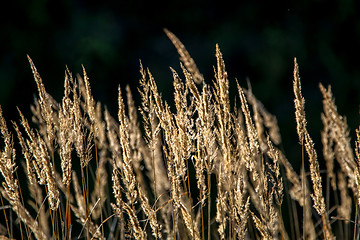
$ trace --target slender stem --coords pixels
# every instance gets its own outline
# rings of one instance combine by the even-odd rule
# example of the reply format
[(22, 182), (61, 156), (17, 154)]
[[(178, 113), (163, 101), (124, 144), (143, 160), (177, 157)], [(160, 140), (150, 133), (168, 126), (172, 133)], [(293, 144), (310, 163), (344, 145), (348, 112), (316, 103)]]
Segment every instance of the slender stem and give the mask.
[(354, 229), (353, 240), (357, 239), (356, 238), (357, 230), (357, 225), (358, 213), (357, 215), (358, 211), (358, 204), (356, 204), (356, 211), (354, 225)]
[[(52, 209), (51, 209), (49, 201), (47, 201), (49, 206), (49, 210), (51, 222), (52, 224), (53, 233), (53, 237), (55, 240), (55, 236), (54, 233), (55, 235), (55, 230), (54, 226), (55, 222), (54, 224), (54, 218)], [(46, 195), (48, 195), (48, 190), (46, 186), (45, 189)]]
[(174, 209), (174, 205), (172, 202), (172, 204), (173, 208), (172, 206), (173, 214), (173, 224), (174, 228), (173, 232), (174, 236), (173, 234), (174, 240), (176, 240), (176, 230), (177, 232), (176, 225), (176, 221), (175, 217), (176, 219)]
[[(156, 169), (155, 162), (154, 157), (155, 159), (154, 152), (155, 144), (153, 143), (154, 139), (154, 137), (151, 141), (151, 150), (152, 160), (151, 158), (153, 168), (154, 172), (153, 170), (154, 185), (154, 189), (155, 199), (157, 199), (157, 193), (156, 178)], [(155, 203), (156, 205), (156, 200)]]
[(86, 178), (86, 174), (85, 176), (83, 167), (81, 168), (82, 180), (82, 185), (84, 204), (85, 216), (89, 215), (88, 214), (88, 207), (87, 194), (88, 188), (87, 190), (86, 180), (87, 182)]
[(1, 205), (3, 209), (4, 213), (4, 215), (6, 223), (7, 231), (9, 235), (9, 238), (12, 239), (12, 233), (10, 232), (9, 223), (6, 213), (5, 208), (3, 201), (2, 194), (0, 194)]
[(70, 204), (70, 195), (71, 197), (70, 189), (70, 185), (67, 185), (67, 193), (66, 210), (66, 214), (65, 218), (67, 222), (67, 230), (66, 234), (69, 240), (70, 239), (71, 239), (70, 231), (71, 221), (71, 214), (70, 209), (71, 211)]
[(208, 211), (207, 215), (208, 221), (208, 231), (207, 236), (208, 234), (208, 240), (212, 239), (211, 238), (211, 231), (210, 224), (211, 226), (210, 219), (211, 203), (211, 194), (210, 196), (211, 188), (211, 175), (208, 170), (208, 180), (207, 178), (208, 184)]
[[(86, 196), (86, 198), (87, 206), (89, 206), (89, 175), (88, 164), (86, 167), (86, 185), (87, 183), (86, 190), (87, 190), (84, 196)], [(89, 239), (90, 235), (89, 237), (90, 222), (88, 220), (87, 225), (88, 229), (87, 234), (87, 239)], [(88, 212), (89, 208), (87, 207), (86, 216), (88, 216)]]
[(303, 219), (302, 223), (303, 227), (302, 234), (302, 239), (305, 240), (305, 223), (306, 199), (305, 179), (305, 174), (304, 157), (304, 148), (303, 139), (301, 144), (302, 148), (302, 153), (301, 151), (302, 157), (301, 155), (302, 161), (302, 181), (303, 199)]
[(202, 239), (204, 240), (204, 219), (203, 206), (204, 208), (202, 198), (203, 194), (201, 188), (200, 190), (200, 195), (201, 207), (200, 205), (201, 211), (201, 221), (202, 225), (201, 223), (202, 231)]
[(187, 171), (187, 176), (188, 190), (188, 196), (190, 200), (191, 198), (191, 194), (190, 183), (190, 179), (189, 168), (188, 159), (186, 159)]
[[(23, 196), (20, 184), (19, 187), (18, 186), (20, 196), (21, 204), (24, 206)], [(31, 235), (30, 234), (28, 227), (25, 223), (24, 225), (27, 236)], [(19, 183), (20, 183), (19, 178), (16, 170), (15, 175), (16, 173), (16, 178), (18, 182)], [(22, 234), (22, 229), (21, 231), (21, 236)], [(12, 230), (12, 227), (11, 228)]]
[[(101, 191), (100, 178), (99, 167), (98, 150), (97, 145), (97, 141), (93, 141), (95, 142), (95, 156), (97, 168), (97, 178), (98, 184), (99, 198), (101, 199), (102, 195), (101, 197)], [(102, 204), (101, 200), (99, 205), (100, 209), (100, 217), (102, 223), (103, 221)], [(102, 224), (101, 229), (102, 234), (104, 237), (104, 229)]]

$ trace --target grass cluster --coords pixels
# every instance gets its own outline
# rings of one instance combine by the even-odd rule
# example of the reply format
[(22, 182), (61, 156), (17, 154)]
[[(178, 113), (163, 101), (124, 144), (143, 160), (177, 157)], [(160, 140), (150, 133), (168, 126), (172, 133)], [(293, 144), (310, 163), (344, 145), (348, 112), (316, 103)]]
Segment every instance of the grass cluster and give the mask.
[[(299, 145), (302, 150), (302, 168), (299, 174), (295, 171), (281, 149), (281, 137), (275, 116), (269, 113), (253, 94), (250, 87), (246, 89), (237, 84), (238, 95), (237, 104), (231, 104), (229, 97), (229, 81), (220, 49), (216, 45), (215, 81), (207, 83), (183, 45), (171, 32), (164, 30), (180, 54), (182, 73), (172, 70), (174, 90), (174, 106), (170, 107), (162, 98), (151, 72), (141, 65), (140, 70), (141, 75), (139, 91), (141, 98), (141, 105), (136, 108), (130, 89), (126, 87), (126, 101), (119, 86), (117, 119), (112, 117), (107, 109), (93, 98), (88, 77), (84, 68), (83, 75), (74, 77), (66, 68), (63, 99), (58, 103), (46, 90), (33, 61), (29, 60), (38, 89), (38, 96), (31, 108), (33, 113), (32, 123), (19, 111), (19, 121), (12, 122), (14, 136), (10, 131), (0, 109), (0, 127), (2, 136), (0, 162), (0, 170), (2, 174), (1, 201), (1, 239), (169, 239), (335, 239), (359, 238), (360, 170), (360, 128), (356, 130), (357, 138), (353, 148), (349, 135), (346, 119), (338, 113), (330, 87), (319, 86), (323, 97), (323, 112), (321, 116), (323, 127), (321, 134), (324, 171), (320, 168), (318, 156), (311, 137), (308, 132), (298, 66), (295, 59), (293, 80), (295, 115)], [(14, 138), (19, 145), (14, 145)]]

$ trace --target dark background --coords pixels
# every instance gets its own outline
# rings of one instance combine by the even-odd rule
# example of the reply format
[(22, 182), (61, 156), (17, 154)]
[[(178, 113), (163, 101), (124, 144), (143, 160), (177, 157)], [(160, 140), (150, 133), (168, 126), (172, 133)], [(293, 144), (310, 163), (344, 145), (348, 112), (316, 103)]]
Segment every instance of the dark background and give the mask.
[[(136, 96), (139, 77), (139, 59), (151, 70), (165, 99), (171, 102), (172, 94), (172, 79), (169, 65), (180, 71), (178, 55), (170, 41), (163, 32), (163, 28), (168, 28), (183, 42), (209, 84), (214, 78), (213, 67), (216, 63), (214, 44), (218, 43), (223, 54), (232, 89), (236, 91), (235, 78), (246, 88), (246, 78), (250, 80), (254, 93), (264, 104), (267, 109), (277, 116), (283, 138), (284, 150), (297, 169), (301, 158), (301, 149), (297, 140), (292, 91), (293, 58), (297, 57), (299, 63), (310, 133), (315, 140), (318, 153), (322, 150), (319, 140), (321, 127), (320, 115), (322, 98), (318, 86), (319, 82), (332, 85), (339, 112), (347, 116), (352, 137), (359, 123), (360, 83), (359, 53), (360, 33), (359, 0), (271, 1), (235, 1), (231, 3), (224, 1), (168, 1), (160, 4), (154, 1), (72, 1), (21, 0), (7, 2), (5, 6), (1, 6), (0, 23), (0, 102), (7, 120), (15, 120), (19, 118), (16, 110), (17, 105), (30, 118), (29, 107), (36, 92), (36, 86), (25, 54), (30, 55), (42, 77), (47, 91), (60, 102), (62, 96), (65, 65), (75, 74), (82, 72), (81, 63), (86, 67), (95, 99), (108, 106), (113, 115), (116, 115), (117, 103), (117, 87), (129, 84)], [(236, 92), (232, 91), (231, 95), (234, 100)]]

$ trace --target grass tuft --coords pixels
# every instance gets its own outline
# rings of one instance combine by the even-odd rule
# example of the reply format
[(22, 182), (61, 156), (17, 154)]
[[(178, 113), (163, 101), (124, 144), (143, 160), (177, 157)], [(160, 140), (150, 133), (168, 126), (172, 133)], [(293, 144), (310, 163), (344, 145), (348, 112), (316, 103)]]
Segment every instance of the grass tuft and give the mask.
[[(191, 56), (177, 37), (165, 28), (166, 34), (172, 42), (180, 55), (181, 74), (171, 68), (174, 91), (174, 111), (162, 98), (151, 72), (140, 64), (140, 74), (139, 91), (142, 103), (137, 107), (128, 86), (123, 97), (120, 85), (118, 91), (118, 115), (116, 119), (92, 96), (89, 78), (83, 66), (83, 76), (74, 77), (66, 67), (63, 99), (58, 103), (47, 91), (33, 61), (28, 57), (38, 90), (38, 96), (32, 106), (34, 128), (29, 124), (29, 120), (19, 111), (19, 122), (13, 122), (13, 133), (9, 130), (0, 106), (0, 124), (1, 136), (0, 169), (2, 176), (0, 238), (45, 239), (269, 239), (310, 239), (359, 238), (360, 172), (360, 127), (356, 131), (357, 138), (353, 147), (349, 135), (346, 119), (338, 113), (330, 86), (326, 88), (320, 84), (324, 109), (321, 117), (324, 127), (321, 133), (324, 159), (319, 158), (307, 128), (305, 112), (305, 100), (302, 94), (298, 63), (294, 60), (294, 101), (299, 147), (302, 151), (302, 168), (299, 174), (295, 171), (281, 149), (282, 140), (276, 119), (253, 94), (249, 83), (247, 89), (237, 83), (239, 107), (232, 107), (229, 97), (229, 80), (220, 47), (216, 45), (216, 63), (214, 80), (210, 85), (200, 72)], [(25, 173), (25, 177), (20, 181), (18, 176), (20, 171)], [(309, 169), (305, 169), (305, 161), (309, 161)]]

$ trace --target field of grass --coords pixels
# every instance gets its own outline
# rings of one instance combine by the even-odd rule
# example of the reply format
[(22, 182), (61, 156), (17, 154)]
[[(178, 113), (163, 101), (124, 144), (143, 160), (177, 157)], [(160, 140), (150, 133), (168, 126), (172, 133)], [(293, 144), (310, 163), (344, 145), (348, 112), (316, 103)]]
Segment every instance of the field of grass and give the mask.
[[(298, 142), (302, 153), (302, 168), (300, 172), (295, 171), (282, 150), (282, 140), (276, 117), (267, 111), (262, 103), (253, 95), (250, 84), (246, 88), (237, 84), (238, 95), (235, 102), (229, 102), (229, 82), (220, 47), (216, 45), (216, 61), (214, 81), (207, 81), (199, 71), (194, 61), (176, 36), (165, 30), (180, 55), (182, 72), (176, 72), (173, 68), (174, 107), (163, 100), (150, 70), (140, 64), (141, 77), (138, 90), (142, 101), (137, 107), (129, 87), (119, 86), (117, 117), (111, 116), (108, 110), (92, 96), (89, 79), (84, 68), (82, 76), (73, 76), (69, 69), (65, 71), (64, 94), (61, 102), (57, 102), (46, 90), (34, 63), (29, 59), (39, 94), (31, 107), (33, 114), (32, 118), (23, 115), (19, 108), (19, 121), (7, 122), (0, 108), (0, 127), (2, 136), (0, 162), (1, 180), (0, 239), (226, 239), (335, 239), (358, 239), (360, 235), (359, 222), (360, 186), (360, 128), (356, 130), (357, 140), (351, 142), (345, 116), (339, 116), (330, 87), (318, 85), (323, 97), (322, 129), (321, 134), (322, 148), (315, 150), (312, 138), (308, 132), (305, 111), (305, 101), (302, 95), (298, 64), (294, 58), (294, 75), (293, 84), (295, 113), (293, 117), (297, 124), (298, 139), (283, 139)], [(316, 153), (322, 150), (321, 159)]]

